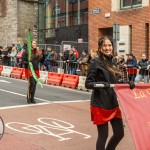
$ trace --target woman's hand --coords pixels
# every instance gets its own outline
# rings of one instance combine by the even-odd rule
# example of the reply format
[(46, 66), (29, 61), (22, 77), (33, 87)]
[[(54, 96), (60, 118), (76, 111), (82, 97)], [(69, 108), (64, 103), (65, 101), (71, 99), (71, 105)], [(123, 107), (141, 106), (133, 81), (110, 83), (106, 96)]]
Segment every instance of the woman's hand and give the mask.
[(38, 48), (36, 50), (37, 55), (41, 56), (42, 55), (42, 51)]

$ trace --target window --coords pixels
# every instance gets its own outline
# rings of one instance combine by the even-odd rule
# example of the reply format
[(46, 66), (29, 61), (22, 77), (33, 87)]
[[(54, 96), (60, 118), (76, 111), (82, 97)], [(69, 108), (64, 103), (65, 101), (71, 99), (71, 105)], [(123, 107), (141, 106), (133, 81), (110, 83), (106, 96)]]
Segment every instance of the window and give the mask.
[(5, 17), (6, 15), (6, 1), (4, 0), (0, 0), (0, 17)]
[(58, 15), (61, 13), (61, 8), (58, 6), (56, 6), (53, 11), (53, 16)]
[(0, 1), (0, 16), (2, 16), (2, 4), (1, 0)]
[(142, 5), (142, 0), (120, 0), (121, 8), (122, 9), (133, 8), (137, 7), (141, 7)]
[(145, 48), (148, 59), (149, 57), (149, 23), (146, 23), (145, 26)]

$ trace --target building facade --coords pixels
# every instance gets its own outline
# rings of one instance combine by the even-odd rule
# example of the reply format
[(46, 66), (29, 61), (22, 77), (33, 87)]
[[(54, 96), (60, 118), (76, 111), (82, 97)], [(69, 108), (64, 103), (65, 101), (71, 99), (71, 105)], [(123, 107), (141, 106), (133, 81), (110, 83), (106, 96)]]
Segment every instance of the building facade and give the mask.
[(0, 41), (0, 45), (3, 46), (11, 46), (12, 43), (17, 44), (18, 42), (22, 44), (24, 43), (22, 42), (27, 42), (27, 32), (30, 28), (32, 33), (34, 38), (35, 34), (34, 31), (38, 23), (38, 8), (37, 1), (35, 0), (0, 0)]
[(98, 40), (101, 36), (107, 35), (111, 35), (114, 39), (116, 42), (116, 48), (115, 46), (116, 51), (120, 54), (125, 54), (131, 52), (132, 52), (139, 60), (142, 53), (146, 53), (149, 58), (150, 58), (150, 47), (149, 49), (150, 42), (149, 38), (150, 32), (149, 28), (150, 22), (150, 0), (97, 0), (89, 0), (89, 5), (88, 3), (89, 8), (88, 21), (88, 27), (89, 35), (88, 33), (89, 41), (89, 49), (93, 49), (97, 50), (97, 46)]
[(61, 44), (62, 41), (76, 41), (81, 38), (82, 38), (84, 42), (88, 42), (88, 0), (48, 0), (42, 1), (44, 0), (39, 0), (39, 27), (38, 31), (39, 35), (39, 43), (57, 44)]

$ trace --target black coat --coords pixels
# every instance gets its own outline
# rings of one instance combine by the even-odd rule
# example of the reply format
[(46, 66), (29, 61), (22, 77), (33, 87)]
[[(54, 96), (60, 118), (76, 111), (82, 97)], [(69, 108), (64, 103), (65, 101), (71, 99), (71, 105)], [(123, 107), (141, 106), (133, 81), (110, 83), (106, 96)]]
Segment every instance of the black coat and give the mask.
[(77, 63), (76, 56), (77, 55), (73, 54), (71, 56), (71, 53), (68, 58), (69, 62), (69, 67), (70, 67), (72, 68), (77, 67), (77, 64), (76, 61)]
[(142, 59), (138, 62), (138, 66), (142, 68), (140, 69), (139, 74), (142, 75), (148, 75), (148, 73), (147, 66), (150, 65), (150, 62), (146, 59), (147, 60), (142, 60)]
[[(33, 69), (35, 70), (39, 70), (39, 62), (41, 61), (42, 57), (40, 57), (40, 56), (36, 54), (36, 52), (35, 52), (31, 54), (33, 55), (32, 56), (31, 61), (33, 65)], [(22, 55), (22, 57), (24, 68), (28, 69), (28, 52), (26, 51), (24, 51)]]
[[(114, 84), (117, 83), (116, 78), (115, 80), (109, 72), (108, 72), (104, 66), (102, 61), (98, 58), (94, 59), (93, 59), (86, 79), (85, 86), (88, 89), (93, 89), (92, 95), (91, 98), (91, 105), (110, 110), (113, 109), (118, 106), (118, 103), (116, 94), (114, 90), (114, 88), (95, 88), (94, 85), (99, 83), (106, 82), (110, 84)], [(112, 58), (110, 57), (106, 57), (106, 58), (111, 65), (112, 65)]]

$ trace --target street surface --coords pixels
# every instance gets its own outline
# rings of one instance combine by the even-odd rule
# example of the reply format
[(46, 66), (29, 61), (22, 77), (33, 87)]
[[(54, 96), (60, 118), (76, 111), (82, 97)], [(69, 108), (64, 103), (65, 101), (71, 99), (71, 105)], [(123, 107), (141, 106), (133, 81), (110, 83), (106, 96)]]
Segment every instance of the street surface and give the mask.
[[(3, 119), (5, 126), (5, 131), (3, 136), (0, 142), (0, 149), (3, 150), (67, 150), (95, 150), (95, 144), (97, 136), (97, 132), (95, 127), (90, 120), (90, 104), (89, 102), (91, 94), (90, 92), (86, 92), (48, 85), (43, 85), (43, 89), (37, 84), (36, 96), (35, 94), (37, 104), (27, 104), (26, 100), (27, 88), (27, 82), (23, 80), (19, 80), (10, 78), (0, 77), (0, 115)], [(128, 128), (124, 115), (123, 114), (125, 129), (125, 136), (117, 148), (117, 150), (136, 150)], [(110, 127), (110, 137), (112, 133), (112, 131)]]

